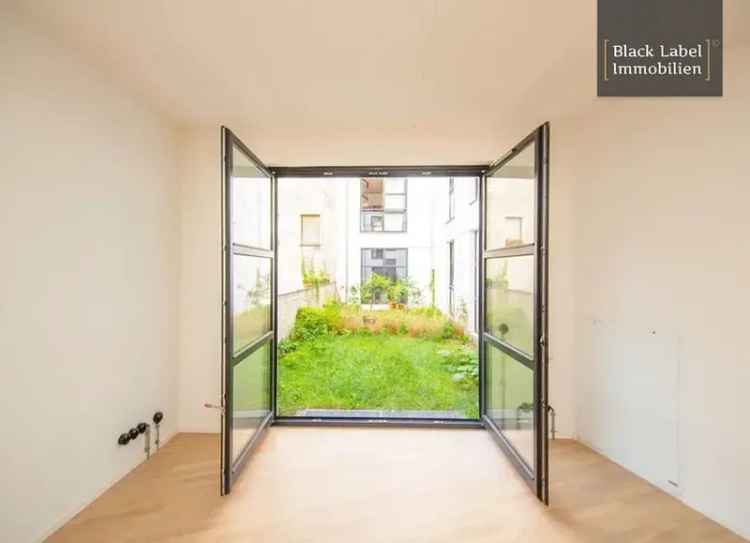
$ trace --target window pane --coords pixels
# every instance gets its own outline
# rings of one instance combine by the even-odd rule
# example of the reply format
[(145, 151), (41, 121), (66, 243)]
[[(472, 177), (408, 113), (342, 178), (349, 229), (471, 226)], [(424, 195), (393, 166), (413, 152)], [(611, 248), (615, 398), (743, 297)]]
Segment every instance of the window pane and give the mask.
[[(535, 170), (535, 143), (532, 143), (500, 169), (487, 179), (487, 249), (489, 250), (531, 243), (535, 242), (534, 219), (536, 177)], [(508, 227), (516, 229), (504, 220), (505, 217), (519, 217), (523, 223), (523, 234), (521, 240), (517, 240), (517, 230), (508, 231)]]
[(232, 425), (232, 461), (236, 460), (243, 449), (252, 437), (260, 424), (270, 411), (270, 341), (233, 367)]
[(320, 215), (303, 215), (301, 218), (302, 225), (301, 242), (304, 245), (321, 245), (320, 219)]
[(406, 182), (405, 178), (387, 178), (384, 180), (385, 186), (384, 193), (391, 193), (406, 194)]
[(271, 329), (271, 259), (255, 257), (234, 254), (233, 259), (233, 352), (237, 353), (245, 347)]
[(522, 245), (523, 243), (523, 217), (506, 217), (505, 220), (505, 246), (508, 247)]
[(493, 336), (531, 355), (534, 353), (533, 346), (534, 268), (534, 256), (520, 256), (514, 257), (488, 259), (486, 266), (486, 331)]
[(383, 249), (383, 258), (390, 260), (392, 260), (391, 265), (398, 266), (406, 266), (407, 255), (408, 251), (407, 249)]
[(407, 262), (408, 264), (408, 249), (399, 248), (397, 249), (386, 249), (362, 249), (362, 282), (367, 281), (372, 274), (375, 273), (389, 278), (394, 281), (398, 279), (406, 279), (408, 275)]
[(382, 212), (361, 212), (361, 218), (362, 222), (361, 227), (362, 231), (367, 232), (382, 232), (384, 227), (384, 217)]
[(363, 178), (361, 182), (361, 206), (363, 210), (368, 209), (383, 209), (383, 180), (380, 178)]
[(249, 158), (237, 147), (233, 145), (232, 196), (232, 242), (237, 244), (266, 249), (271, 249), (271, 180), (251, 162)]
[(385, 195), (385, 210), (402, 210), (406, 209), (406, 197), (402, 195)]
[(489, 343), (486, 343), (486, 392), (487, 414), (496, 424), (530, 468), (534, 468), (534, 372), (527, 366), (507, 355)]
[(406, 230), (405, 226), (405, 220), (406, 216), (402, 213), (388, 213), (384, 215), (384, 230), (387, 232), (402, 232)]

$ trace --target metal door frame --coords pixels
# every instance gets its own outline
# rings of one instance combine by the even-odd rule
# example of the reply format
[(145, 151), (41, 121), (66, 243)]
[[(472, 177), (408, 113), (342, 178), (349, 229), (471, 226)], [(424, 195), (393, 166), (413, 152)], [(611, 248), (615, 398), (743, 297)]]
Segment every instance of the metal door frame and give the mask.
[[(549, 462), (547, 413), (549, 409), (548, 398), (548, 321), (549, 305), (548, 301), (549, 209), (549, 122), (536, 129), (488, 168), (481, 180), (481, 211), (482, 217), (480, 235), (481, 261), (479, 269), (480, 279), (479, 343), (480, 347), (480, 412), (483, 422), (517, 470), (542, 502), (549, 504)], [(534, 255), (535, 261), (534, 327), (534, 347), (533, 360), (519, 350), (499, 341), (486, 332), (485, 322), (486, 316), (486, 264), (490, 258)], [(488, 250), (486, 244), (487, 208), (487, 178), (500, 169), (533, 143), (535, 146), (535, 170), (536, 174), (535, 213), (536, 238), (533, 247), (527, 246)], [(486, 382), (486, 352), (488, 343), (502, 351), (513, 359), (526, 365), (534, 371), (534, 417), (535, 431), (533, 472), (487, 413)]]

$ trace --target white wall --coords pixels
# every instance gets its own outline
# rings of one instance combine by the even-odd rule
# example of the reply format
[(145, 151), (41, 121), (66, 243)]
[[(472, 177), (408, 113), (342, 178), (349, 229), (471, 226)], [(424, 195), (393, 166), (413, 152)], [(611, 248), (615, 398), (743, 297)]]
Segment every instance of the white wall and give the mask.
[(179, 319), (179, 431), (184, 432), (220, 432), (220, 412), (202, 407), (205, 402), (219, 404), (221, 395), (222, 339), (222, 250), (222, 188), (220, 127), (186, 130), (181, 134), (179, 175), (181, 184)]
[(428, 287), (432, 265), (431, 258), (431, 249), (433, 241), (432, 230), (435, 218), (435, 186), (440, 180), (408, 178), (406, 186), (407, 196), (407, 232), (361, 232), (360, 223), (361, 194), (360, 179), (349, 179), (348, 204), (350, 212), (348, 226), (350, 248), (348, 258), (348, 273), (350, 286), (359, 286), (361, 279), (361, 250), (371, 248), (408, 248), (407, 274), (423, 292), (423, 301), (429, 304), (429, 291)]
[(144, 459), (143, 438), (126, 447), (117, 446), (117, 436), (160, 409), (165, 412), (162, 437), (168, 440), (176, 428), (178, 232), (177, 210), (176, 143), (172, 129), (156, 115), (52, 41), (26, 21), (5, 10), (0, 19), (0, 150), (0, 246), (4, 247), (0, 275), (0, 381), (4, 386), (0, 401), (5, 439), (0, 451), (0, 541), (23, 543), (42, 539)]
[(747, 160), (750, 107), (750, 50), (726, 49), (724, 98), (670, 99), (609, 99), (597, 101), (585, 114), (552, 125), (552, 182), (572, 188), (570, 203), (576, 242), (565, 248), (552, 244), (553, 250), (570, 252), (573, 264), (575, 343), (576, 430), (579, 438), (655, 484), (681, 497), (685, 502), (746, 537), (750, 537), (750, 437), (747, 410), (750, 363), (747, 347), (747, 311), (750, 304), (748, 243), (750, 190)]
[[(312, 260), (318, 271), (325, 270), (333, 282), (338, 280), (338, 262), (341, 257), (338, 252), (341, 242), (339, 238), (344, 237), (343, 220), (344, 209), (339, 209), (336, 205), (340, 195), (345, 189), (343, 180), (337, 179), (283, 178), (279, 180), (278, 193), (279, 198), (278, 207), (278, 257), (279, 261), (278, 280), (279, 295), (303, 289), (301, 266), (303, 256), (308, 267)], [(301, 219), (301, 215), (320, 215), (320, 247), (301, 247)]]
[[(454, 181), (455, 210), (453, 219), (448, 222), (449, 204), (449, 184), (447, 178), (435, 179), (432, 186), (435, 196), (433, 203), (433, 265), (435, 269), (436, 297), (437, 306), (448, 315), (450, 308), (449, 297), (450, 270), (448, 241), (454, 241), (454, 290), (457, 316), (463, 303), (468, 316), (467, 328), (473, 332), (475, 308), (474, 298), (476, 266), (476, 256), (474, 233), (479, 228), (479, 202), (476, 198), (476, 185), (474, 177), (456, 177)], [(429, 303), (429, 293), (425, 293), (425, 303)]]

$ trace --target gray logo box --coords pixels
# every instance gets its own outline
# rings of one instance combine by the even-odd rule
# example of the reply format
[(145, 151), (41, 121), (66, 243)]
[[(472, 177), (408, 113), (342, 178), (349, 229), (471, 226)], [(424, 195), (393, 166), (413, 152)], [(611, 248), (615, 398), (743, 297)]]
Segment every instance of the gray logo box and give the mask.
[(723, 96), (723, 0), (598, 0), (598, 96)]

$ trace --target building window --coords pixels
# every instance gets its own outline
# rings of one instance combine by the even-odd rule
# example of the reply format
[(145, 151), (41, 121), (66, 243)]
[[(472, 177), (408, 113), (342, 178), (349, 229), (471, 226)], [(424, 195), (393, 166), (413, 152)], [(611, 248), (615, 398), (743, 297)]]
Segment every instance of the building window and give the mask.
[(478, 201), (480, 196), (480, 179), (481, 178), (478, 177), (474, 178), (474, 197), (470, 204), (472, 204)]
[(456, 317), (455, 285), (455, 249), (454, 240), (448, 241), (449, 263), (449, 312), (451, 316)]
[(407, 183), (405, 178), (361, 178), (361, 232), (406, 232), (407, 226)]
[(505, 243), (505, 247), (513, 247), (523, 245), (523, 218), (518, 216), (505, 216), (505, 230), (506, 236)]
[(403, 248), (383, 249), (366, 248), (361, 250), (362, 274), (362, 283), (366, 282), (374, 273), (387, 277), (394, 281), (399, 279), (406, 280), (408, 275), (408, 249)]
[(321, 246), (321, 230), (320, 215), (301, 215), (301, 246)]
[(450, 177), (448, 187), (448, 220), (449, 222), (454, 219), (455, 215), (455, 188), (454, 179)]
[(481, 258), (481, 249), (479, 241), (479, 234), (478, 230), (472, 230), (473, 242), (473, 253), (474, 251), (472, 262), (473, 286), (473, 330), (478, 332), (479, 312), (479, 269), (478, 264)]

